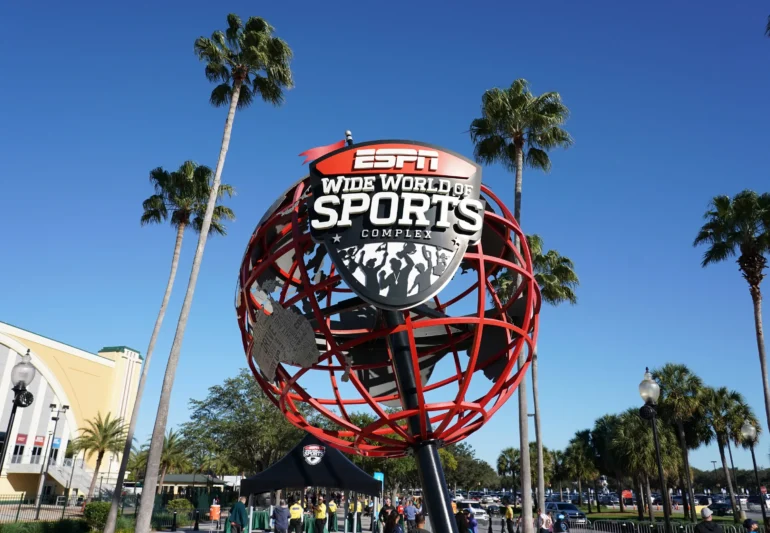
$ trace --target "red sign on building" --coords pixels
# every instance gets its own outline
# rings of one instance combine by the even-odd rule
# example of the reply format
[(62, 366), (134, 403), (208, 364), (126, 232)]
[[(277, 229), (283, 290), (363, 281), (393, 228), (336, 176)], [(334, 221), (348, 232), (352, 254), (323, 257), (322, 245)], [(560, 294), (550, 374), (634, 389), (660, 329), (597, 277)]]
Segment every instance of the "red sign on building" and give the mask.
[(27, 441), (27, 434), (18, 434), (16, 438), (16, 444), (19, 445), (25, 445)]
[(45, 436), (36, 436), (34, 441), (34, 445), (42, 447), (44, 445), (45, 441)]

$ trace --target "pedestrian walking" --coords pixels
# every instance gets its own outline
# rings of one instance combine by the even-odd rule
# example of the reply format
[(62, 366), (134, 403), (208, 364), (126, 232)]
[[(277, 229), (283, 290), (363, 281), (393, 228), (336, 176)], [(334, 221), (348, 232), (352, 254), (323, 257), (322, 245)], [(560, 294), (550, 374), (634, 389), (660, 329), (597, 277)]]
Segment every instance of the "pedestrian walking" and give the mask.
[(275, 533), (288, 533), (289, 521), (289, 510), (284, 499), (280, 499), (279, 506), (274, 508), (272, 516), (274, 523)]
[(333, 497), (328, 504), (328, 512), (329, 516), (328, 521), (328, 532), (337, 532), (337, 506), (336, 502)]
[(545, 513), (541, 507), (538, 511), (538, 515), (535, 520), (535, 528), (541, 533), (550, 533), (551, 524), (551, 520), (549, 516)]
[(505, 500), (505, 518), (507, 533), (514, 533), (514, 515), (513, 506), (511, 505), (509, 500)]
[(316, 504), (314, 508), (315, 526), (315, 533), (324, 533), (326, 523), (328, 519), (327, 516), (327, 507), (324, 501), (324, 497), (321, 495), (319, 495)]
[(478, 533), (478, 522), (474, 514), (471, 510), (466, 508), (463, 511), (466, 516), (470, 533)]
[(416, 533), (430, 533), (425, 528), (425, 517), (422, 513), (418, 513), (415, 518), (416, 528)]
[(245, 505), (246, 497), (241, 496), (235, 503), (231, 509), (229, 514), (229, 518), (231, 525), (231, 533), (241, 533), (248, 523), (248, 517)]
[(695, 533), (723, 533), (722, 526), (717, 523), (713, 521), (712, 512), (708, 507), (704, 507), (701, 511), (701, 516), (703, 520), (696, 525), (695, 529)]
[(290, 514), (289, 527), (290, 533), (303, 533), (303, 526), (304, 510), (302, 506), (299, 502), (295, 501), (289, 508), (289, 516)]
[(385, 524), (384, 533), (404, 533), (402, 528), (399, 523), (398, 515), (396, 512), (388, 511), (386, 520)]
[(416, 527), (416, 516), (418, 511), (411, 499), (407, 500), (407, 504), (404, 508), (404, 513), (406, 521), (407, 529), (407, 533), (415, 533)]

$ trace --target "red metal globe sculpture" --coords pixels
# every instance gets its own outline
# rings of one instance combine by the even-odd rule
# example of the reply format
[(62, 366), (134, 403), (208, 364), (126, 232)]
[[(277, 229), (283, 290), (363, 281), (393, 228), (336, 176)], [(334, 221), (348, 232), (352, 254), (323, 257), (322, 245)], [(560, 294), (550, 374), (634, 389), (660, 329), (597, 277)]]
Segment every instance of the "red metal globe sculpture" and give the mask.
[[(335, 271), (323, 245), (313, 241), (308, 230), (308, 177), (292, 186), (265, 214), (251, 237), (240, 268), (236, 298), (236, 310), (247, 361), (260, 387), (291, 423), (343, 451), (368, 456), (402, 456), (419, 440), (436, 439), (445, 445), (459, 441), (481, 428), (515, 391), (530, 363), (536, 340), (540, 299), (526, 239), (509, 211), (485, 185), (480, 189), (487, 204), (481, 240), (468, 248), (453, 280), (432, 301), (404, 312), (405, 325), (394, 328), (386, 326), (376, 309), (356, 296)], [(400, 330), (408, 331), (412, 363), (417, 378), (418, 409), (402, 410), (386, 337)], [(512, 296), (503, 302), (495, 291), (493, 280), (506, 269), (519, 281)], [(407, 418), (420, 414), (420, 435), (409, 431)], [(519, 252), (513, 243), (516, 239), (523, 243)], [(432, 431), (427, 430), (426, 417), (430, 419)], [(517, 368), (520, 356), (525, 364)]]

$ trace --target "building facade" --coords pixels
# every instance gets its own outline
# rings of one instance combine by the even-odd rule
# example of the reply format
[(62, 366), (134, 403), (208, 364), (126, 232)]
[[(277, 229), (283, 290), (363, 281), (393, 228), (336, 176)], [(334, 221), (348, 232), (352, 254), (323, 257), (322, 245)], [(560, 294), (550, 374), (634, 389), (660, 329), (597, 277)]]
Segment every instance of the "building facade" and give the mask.
[[(43, 490), (43, 494), (63, 494), (70, 482), (74, 493), (85, 493), (93, 477), (96, 457), (85, 457), (81, 454), (75, 459), (65, 459), (67, 444), (79, 435), (80, 429), (99, 414), (122, 418), (127, 424), (132, 414), (143, 359), (138, 351), (125, 346), (105, 347), (94, 354), (0, 321), (0, 436), (10, 439), (6, 456), (2, 458), (3, 470), (0, 479), (0, 496), (24, 493), (27, 500), (36, 498), (47, 456), (49, 460), (48, 473)], [(33, 404), (25, 408), (19, 408), (9, 435), (5, 435), (9, 421), (13, 395), (10, 370), (28, 350), (37, 372), (34, 380), (27, 388), (34, 396)], [(112, 490), (121, 458), (118, 454), (107, 454), (103, 460), (95, 490)]]

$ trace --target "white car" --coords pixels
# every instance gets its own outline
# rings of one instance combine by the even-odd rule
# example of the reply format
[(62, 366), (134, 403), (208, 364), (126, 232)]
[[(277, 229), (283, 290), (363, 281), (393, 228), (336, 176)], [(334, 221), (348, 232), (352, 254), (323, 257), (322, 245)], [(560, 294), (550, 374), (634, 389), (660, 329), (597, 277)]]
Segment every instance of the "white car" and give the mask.
[(481, 520), (488, 521), (489, 517), (486, 511), (482, 508), (480, 503), (475, 500), (463, 500), (459, 502), (458, 501), (457, 506), (458, 510), (469, 508), (473, 512), (475, 517), (477, 521)]

